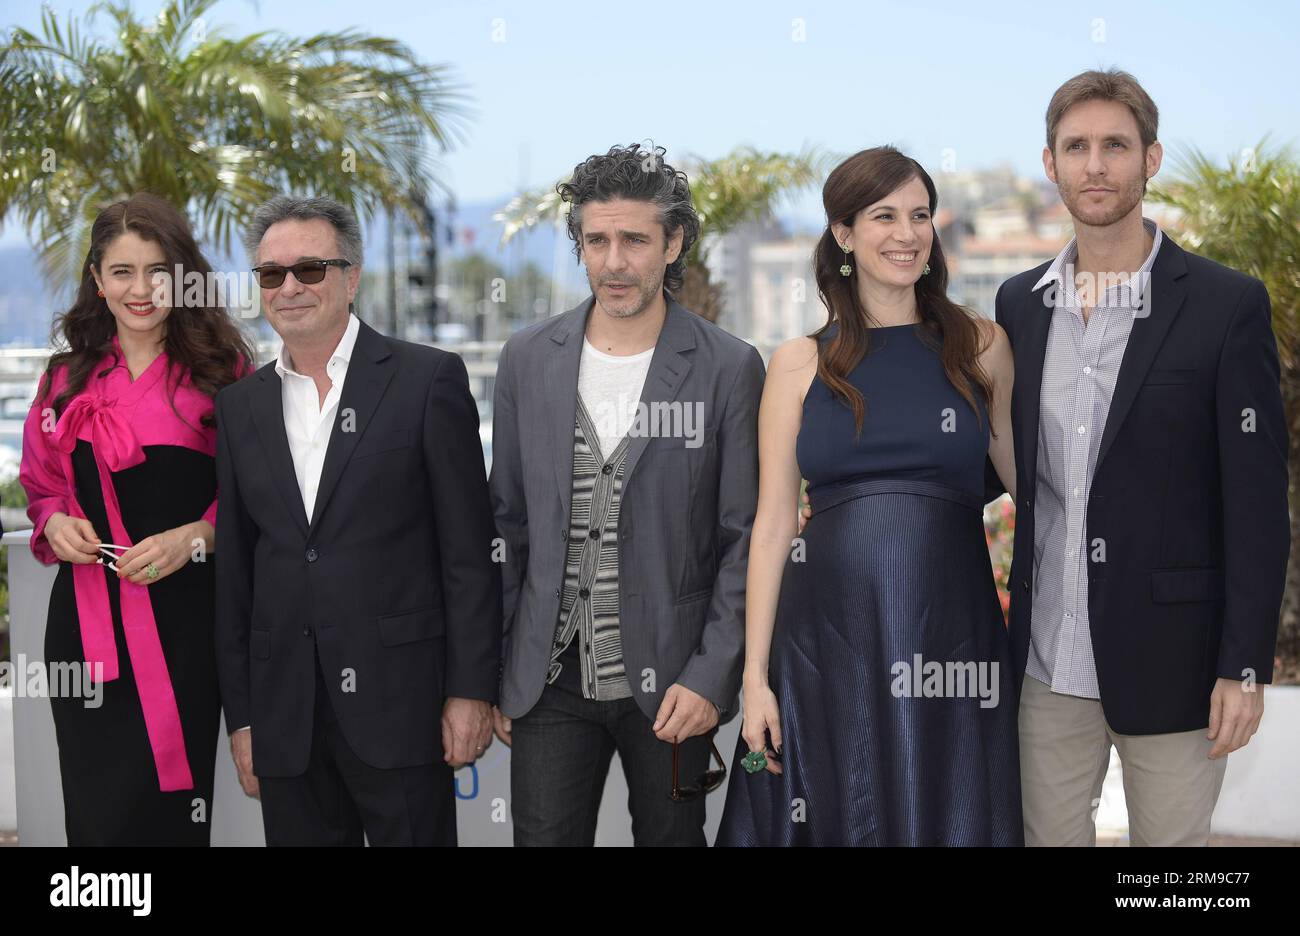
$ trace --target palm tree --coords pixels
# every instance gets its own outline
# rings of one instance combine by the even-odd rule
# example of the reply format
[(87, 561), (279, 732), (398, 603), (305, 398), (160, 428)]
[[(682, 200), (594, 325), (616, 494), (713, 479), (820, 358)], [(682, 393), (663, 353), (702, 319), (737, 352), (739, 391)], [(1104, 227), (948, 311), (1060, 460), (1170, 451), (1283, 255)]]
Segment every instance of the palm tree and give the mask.
[[(87, 248), (89, 226), (100, 206), (145, 189), (189, 210), (198, 234), (226, 251), (257, 205), (277, 191), (303, 191), (335, 197), (368, 219), (378, 206), (412, 212), (435, 182), (428, 139), (444, 151), (459, 135), (465, 96), (442, 67), (422, 64), (403, 43), (350, 30), (301, 38), (267, 31), (234, 38), (207, 29), (204, 17), (216, 0), (169, 0), (151, 22), (137, 19), (126, 0), (94, 5), (83, 22), (61, 23), (47, 7), (42, 16), (41, 36), (15, 28), (0, 55), (0, 222), (12, 212), (33, 234), (48, 279), (55, 284), (77, 276)], [(93, 21), (105, 13), (115, 26), (112, 42), (90, 37)]]
[(1292, 545), (1278, 646), (1291, 680), (1300, 675), (1300, 498), (1300, 358), (1300, 167), (1288, 147), (1271, 149), (1266, 138), (1223, 167), (1194, 149), (1177, 159), (1177, 177), (1152, 189), (1152, 200), (1174, 207), (1182, 216), (1179, 224), (1185, 244), (1198, 253), (1262, 280), (1271, 298), (1273, 324), (1281, 362), (1281, 381), (1290, 441), (1289, 459)]
[[(718, 238), (743, 221), (765, 218), (782, 198), (820, 182), (832, 162), (831, 154), (809, 148), (798, 154), (763, 153), (751, 147), (740, 147), (718, 160), (688, 159), (681, 168), (687, 173), (696, 210), (701, 220), (701, 236), (689, 252), (685, 280), (678, 301), (710, 321), (716, 321), (722, 305), (721, 285), (711, 281), (706, 263), (708, 251)], [(502, 244), (544, 220), (559, 224), (567, 214), (568, 207), (552, 187), (548, 190), (527, 192), (515, 197), (493, 218), (504, 223)]]

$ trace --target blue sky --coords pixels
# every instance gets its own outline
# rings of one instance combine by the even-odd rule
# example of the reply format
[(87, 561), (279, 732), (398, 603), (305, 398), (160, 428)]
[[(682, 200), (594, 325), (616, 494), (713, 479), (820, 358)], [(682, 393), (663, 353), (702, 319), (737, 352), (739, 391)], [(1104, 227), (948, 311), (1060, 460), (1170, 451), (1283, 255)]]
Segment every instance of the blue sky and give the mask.
[[(1300, 138), (1294, 101), (1300, 46), (1300, 3), (928, 3), (924, 5), (776, 0), (744, 2), (466, 2), (382, 0), (297, 2), (220, 0), (210, 18), (236, 35), (269, 28), (298, 34), (352, 28), (405, 40), (425, 61), (449, 64), (471, 91), (475, 115), (460, 146), (441, 160), (461, 203), (503, 198), (521, 186), (548, 185), (592, 152), (649, 137), (668, 148), (670, 161), (687, 153), (716, 158), (742, 142), (781, 152), (816, 144), (841, 153), (891, 141), (934, 169), (951, 148), (959, 170), (1009, 163), (1024, 175), (1040, 175), (1044, 109), (1052, 92), (1063, 80), (1088, 67), (1119, 65), (1140, 79), (1161, 109), (1161, 137), (1167, 148), (1190, 144), (1222, 159), (1268, 134), (1278, 143)], [(36, 28), (41, 4), (30, 0), (6, 0), (0, 23)], [(810, 193), (792, 209), (804, 218), (820, 214), (818, 193)], [(53, 2), (55, 11), (82, 14), (89, 3)], [(23, 243), (25, 232), (6, 226), (0, 244)], [(140, 14), (156, 11), (157, 0), (135, 0)]]

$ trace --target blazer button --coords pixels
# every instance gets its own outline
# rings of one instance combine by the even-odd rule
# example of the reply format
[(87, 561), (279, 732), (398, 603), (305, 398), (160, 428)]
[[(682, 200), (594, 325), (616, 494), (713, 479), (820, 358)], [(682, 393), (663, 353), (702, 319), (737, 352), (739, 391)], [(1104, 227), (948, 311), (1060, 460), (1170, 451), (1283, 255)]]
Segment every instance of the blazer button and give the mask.
[(1030, 592), (1030, 580), (1026, 579), (1022, 581), (1022, 587), (1025, 592)]
[(1026, 497), (1023, 501), (1023, 506), (1027, 509), (1032, 509), (1032, 500)]
[(317, 561), (318, 555), (316, 548), (314, 547), (309, 547), (305, 554), (307, 561), (312, 562)]
[(566, 541), (568, 537), (568, 530), (564, 531), (561, 531), (561, 540)]
[(613, 466), (609, 464), (605, 464), (602, 468), (602, 474), (609, 475), (613, 473)]
[(558, 586), (554, 591), (554, 596), (558, 598), (561, 594), (561, 590)]

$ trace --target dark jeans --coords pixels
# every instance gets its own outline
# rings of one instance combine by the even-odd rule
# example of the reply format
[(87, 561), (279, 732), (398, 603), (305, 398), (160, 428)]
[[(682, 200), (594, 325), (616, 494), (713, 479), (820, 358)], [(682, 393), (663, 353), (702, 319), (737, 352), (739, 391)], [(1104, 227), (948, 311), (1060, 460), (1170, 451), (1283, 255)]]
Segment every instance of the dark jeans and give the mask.
[[(618, 752), (626, 778), (635, 845), (705, 845), (705, 796), (686, 803), (672, 801), (672, 744), (655, 738), (649, 720), (632, 698), (610, 701), (589, 700), (548, 684), (535, 707), (512, 722), (511, 773), (512, 819), (515, 845), (593, 845), (600, 803), (613, 752)], [(680, 746), (680, 783), (691, 784), (709, 767), (709, 734), (686, 739)]]
[(383, 769), (366, 764), (354, 753), (344, 737), (328, 696), (318, 657), (312, 746), (306, 773), (292, 778), (259, 777), (264, 828), (267, 846), (363, 846), (363, 833), (371, 845), (457, 845), (453, 771), (444, 761), (410, 767)]

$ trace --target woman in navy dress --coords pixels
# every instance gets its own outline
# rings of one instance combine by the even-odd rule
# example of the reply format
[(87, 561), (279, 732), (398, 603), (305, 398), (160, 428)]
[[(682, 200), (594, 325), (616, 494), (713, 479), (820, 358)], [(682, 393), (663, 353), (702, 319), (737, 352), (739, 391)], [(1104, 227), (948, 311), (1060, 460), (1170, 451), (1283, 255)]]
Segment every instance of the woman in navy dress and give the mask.
[[(780, 346), (771, 359), (760, 412), (760, 496), (749, 555), (742, 727), (717, 845), (1022, 845), (1016, 703), (1006, 634), (981, 521), (987, 455), (1013, 496), (1015, 479), (1009, 412), (1013, 362), (1005, 332), (946, 299), (946, 265), (932, 222), (937, 199), (933, 182), (918, 163), (888, 146), (857, 153), (830, 173), (823, 192), (829, 222), (814, 257), (819, 293), (830, 314), (826, 327)], [(807, 479), (812, 515), (798, 540), (796, 507), (801, 477)]]

